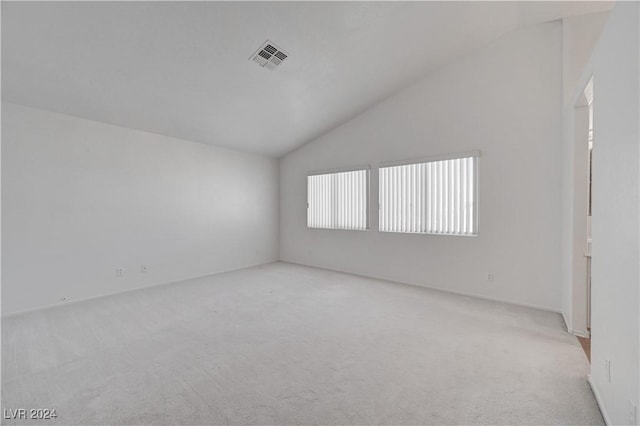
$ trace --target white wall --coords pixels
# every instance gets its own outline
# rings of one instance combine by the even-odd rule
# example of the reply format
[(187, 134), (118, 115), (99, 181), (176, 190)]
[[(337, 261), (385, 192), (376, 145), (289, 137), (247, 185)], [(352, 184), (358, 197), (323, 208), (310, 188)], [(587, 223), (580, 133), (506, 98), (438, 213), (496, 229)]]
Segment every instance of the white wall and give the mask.
[[(281, 159), (281, 260), (378, 277), (560, 311), (561, 154), (562, 66), (560, 22), (552, 22), (513, 32), (469, 56), (429, 75), (421, 81)], [(378, 233), (377, 168), (379, 162), (467, 151), (482, 150), (479, 166), (479, 236), (461, 237)], [(306, 229), (306, 172), (367, 163), (372, 164), (371, 185), (371, 230), (362, 232)], [(487, 273), (495, 274), (495, 282), (486, 282)]]
[[(589, 62), (594, 49), (608, 18), (608, 12), (579, 15), (562, 19), (563, 97), (564, 117), (563, 121), (562, 182), (563, 191), (562, 204), (562, 311), (568, 330), (578, 335), (588, 336), (587, 323), (587, 288), (586, 279), (587, 259), (583, 256), (586, 251), (587, 227), (586, 209), (588, 205), (587, 168), (588, 151), (586, 137), (575, 132), (588, 132), (588, 114), (585, 107), (581, 110), (574, 110), (577, 95), (581, 96), (580, 104), (586, 105), (584, 97), (581, 95), (591, 74), (585, 75), (585, 68)], [(576, 139), (583, 141), (576, 145)]]
[[(3, 259), (2, 282), (2, 315), (58, 303), (62, 297), (75, 300), (278, 260), (278, 164), (277, 160), (29, 108), (8, 103), (2, 103), (2, 245)], [(115, 278), (115, 268), (125, 268), (125, 277)], [(141, 264), (148, 264), (148, 273), (140, 273)]]
[[(592, 381), (604, 407), (605, 412), (612, 424), (629, 424), (628, 409), (631, 400), (640, 408), (640, 145), (640, 108), (639, 101), (640, 51), (639, 32), (640, 6), (637, 2), (619, 2), (611, 14), (593, 57), (592, 66), (594, 81), (593, 221), (592, 226), (593, 249), (592, 270)], [(603, 367), (605, 360), (611, 360), (611, 383)]]
[(562, 68), (563, 82), (563, 106), (572, 105), (573, 97), (578, 89), (584, 89), (584, 86), (579, 88), (581, 78), (585, 67), (589, 62), (595, 46), (601, 34), (608, 17), (609, 11), (597, 13), (591, 13), (569, 17), (562, 19), (563, 66)]
[[(588, 191), (587, 182), (587, 166), (588, 152), (586, 136), (576, 134), (577, 130), (586, 134), (588, 127), (588, 114), (585, 106), (578, 115), (574, 109), (577, 95), (582, 93), (587, 83), (583, 78), (584, 72), (609, 15), (608, 12), (579, 15), (562, 19), (562, 70), (564, 118), (563, 122), (562, 181), (563, 190), (562, 205), (562, 311), (568, 330), (578, 335), (588, 336), (587, 323), (587, 286), (586, 279), (587, 259), (583, 256), (586, 251)], [(583, 141), (578, 145), (574, 143), (576, 139)], [(586, 105), (583, 95), (580, 104)]]

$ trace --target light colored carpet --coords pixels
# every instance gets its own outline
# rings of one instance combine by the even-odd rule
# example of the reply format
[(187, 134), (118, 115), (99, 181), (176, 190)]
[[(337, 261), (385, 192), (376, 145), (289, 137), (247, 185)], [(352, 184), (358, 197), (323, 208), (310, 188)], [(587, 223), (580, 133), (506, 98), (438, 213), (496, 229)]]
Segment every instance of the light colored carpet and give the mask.
[(400, 284), (283, 263), (276, 263), (122, 294), (6, 318), (2, 328), (2, 408), (56, 408), (58, 416), (54, 421), (6, 421), (17, 424), (426, 424), (603, 424), (586, 379), (588, 364), (576, 338), (563, 332), (558, 314), (468, 298)]

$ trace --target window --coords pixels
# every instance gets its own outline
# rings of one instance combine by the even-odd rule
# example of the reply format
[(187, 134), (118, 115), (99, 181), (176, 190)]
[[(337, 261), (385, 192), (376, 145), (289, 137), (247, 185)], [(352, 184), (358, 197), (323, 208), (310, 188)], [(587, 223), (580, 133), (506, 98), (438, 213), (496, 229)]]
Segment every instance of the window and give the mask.
[(368, 230), (368, 186), (369, 169), (361, 169), (341, 172), (311, 175), (307, 176), (307, 227), (312, 228), (338, 229), (349, 230)]
[(379, 176), (379, 199), (380, 205), (379, 230), (383, 232), (421, 233), (455, 235), (477, 235), (477, 192), (476, 188), (477, 178), (477, 164), (478, 152), (440, 160), (409, 164), (381, 166)]

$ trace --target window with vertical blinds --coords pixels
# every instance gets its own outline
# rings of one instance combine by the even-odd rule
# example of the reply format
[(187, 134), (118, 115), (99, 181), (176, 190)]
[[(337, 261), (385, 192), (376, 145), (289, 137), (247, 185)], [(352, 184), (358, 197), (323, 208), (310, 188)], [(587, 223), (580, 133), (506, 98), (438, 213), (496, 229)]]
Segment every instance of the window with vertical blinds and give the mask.
[(351, 230), (368, 230), (368, 178), (369, 174), (367, 169), (312, 175), (307, 176), (307, 227), (312, 228), (317, 228)]
[(381, 166), (379, 176), (379, 231), (384, 232), (419, 233), (455, 235), (477, 235), (477, 189), (477, 163), (478, 153), (473, 155), (443, 160), (393, 166)]

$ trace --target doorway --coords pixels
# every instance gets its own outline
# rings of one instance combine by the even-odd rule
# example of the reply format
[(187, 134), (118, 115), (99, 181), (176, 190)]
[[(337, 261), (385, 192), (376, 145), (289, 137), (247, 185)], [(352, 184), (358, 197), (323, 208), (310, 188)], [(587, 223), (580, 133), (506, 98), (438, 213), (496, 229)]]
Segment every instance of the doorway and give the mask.
[(591, 229), (592, 181), (593, 177), (592, 168), (594, 125), (594, 105), (593, 76), (585, 87), (574, 108), (574, 170), (573, 205), (573, 256), (572, 275), (573, 279), (572, 316), (573, 332), (578, 338), (589, 360), (590, 360), (591, 314), (591, 262), (592, 250)]

